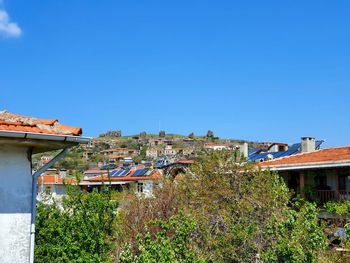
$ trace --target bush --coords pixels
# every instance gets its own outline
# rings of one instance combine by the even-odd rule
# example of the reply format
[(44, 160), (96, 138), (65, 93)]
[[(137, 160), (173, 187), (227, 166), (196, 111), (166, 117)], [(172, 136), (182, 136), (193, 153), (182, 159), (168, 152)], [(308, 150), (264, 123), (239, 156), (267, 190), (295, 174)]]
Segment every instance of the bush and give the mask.
[(151, 234), (148, 230), (146, 234), (137, 236), (137, 242), (136, 251), (133, 252), (131, 246), (127, 245), (124, 250), (120, 255), (120, 263), (127, 263), (161, 262), (165, 263), (172, 262), (180, 263), (205, 262), (205, 260), (200, 258), (192, 247), (195, 242), (193, 242), (196, 237), (196, 230), (197, 226), (194, 220), (191, 220), (183, 214), (181, 213), (172, 217), (168, 220), (155, 220), (148, 225), (151, 227), (156, 227), (155, 234)]
[(37, 232), (35, 241), (36, 245), (35, 250), (35, 262), (109, 262), (109, 254), (112, 248), (114, 231), (116, 203), (112, 202), (110, 196), (110, 191), (103, 189), (100, 193), (96, 191), (89, 193), (81, 190), (77, 187), (71, 186), (67, 188), (68, 196), (63, 201), (62, 206), (56, 203), (50, 204), (39, 203), (37, 209), (37, 219), (36, 226)]
[(324, 206), (328, 213), (334, 213), (340, 215), (345, 215), (350, 213), (350, 201), (346, 201), (340, 202), (328, 201)]
[[(190, 170), (185, 176), (155, 193), (155, 198), (137, 200), (126, 212), (128, 219), (125, 223), (131, 231), (125, 231), (130, 234), (133, 229), (138, 229), (127, 243), (126, 247), (120, 255), (124, 262), (190, 262), (184, 256), (174, 257), (174, 250), (178, 253), (189, 252), (193, 260), (212, 262), (254, 262), (258, 260), (265, 262), (316, 262), (320, 253), (325, 247), (325, 237), (317, 218), (318, 211), (315, 205), (305, 202), (295, 205), (290, 204), (290, 194), (282, 178), (275, 173), (267, 171), (260, 171), (251, 166), (236, 163), (233, 152), (213, 151), (199, 157)], [(177, 235), (186, 225), (187, 237), (192, 233), (196, 238), (176, 239)], [(150, 220), (157, 222), (158, 226), (165, 226), (156, 231), (146, 223)], [(142, 233), (136, 239), (136, 233)], [(184, 215), (177, 213), (182, 210)], [(177, 251), (176, 247), (184, 248)], [(144, 232), (145, 225), (149, 227)]]

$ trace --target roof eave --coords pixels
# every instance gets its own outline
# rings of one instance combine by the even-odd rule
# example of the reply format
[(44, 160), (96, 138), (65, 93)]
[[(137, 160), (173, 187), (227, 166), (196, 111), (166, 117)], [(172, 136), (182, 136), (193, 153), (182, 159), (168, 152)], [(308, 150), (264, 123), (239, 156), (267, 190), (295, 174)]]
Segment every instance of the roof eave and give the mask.
[(348, 161), (337, 162), (329, 163), (320, 163), (300, 164), (289, 165), (269, 166), (262, 166), (261, 169), (264, 170), (278, 171), (295, 170), (315, 169), (328, 168), (329, 168), (350, 167), (350, 160)]
[(60, 135), (37, 133), (24, 132), (10, 131), (0, 131), (0, 139), (3, 143), (19, 145), (24, 145), (33, 148), (33, 152), (36, 153), (60, 149), (73, 146), (81, 143), (84, 144), (88, 143), (91, 139), (87, 137), (64, 135)]

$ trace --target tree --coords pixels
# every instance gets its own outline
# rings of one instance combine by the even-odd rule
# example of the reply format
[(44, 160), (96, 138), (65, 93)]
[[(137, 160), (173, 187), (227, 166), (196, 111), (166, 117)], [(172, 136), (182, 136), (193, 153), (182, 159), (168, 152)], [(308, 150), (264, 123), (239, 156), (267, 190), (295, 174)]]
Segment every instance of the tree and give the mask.
[(297, 207), (290, 207), (290, 194), (283, 180), (275, 173), (259, 171), (253, 167), (235, 162), (231, 152), (227, 151), (213, 151), (199, 157), (181, 184), (184, 210), (189, 215), (197, 220), (199, 226), (202, 242), (198, 244), (198, 249), (203, 252), (203, 257), (213, 262), (255, 262), (259, 256), (263, 261), (274, 262), (315, 262), (320, 251), (325, 247), (325, 237), (321, 228), (317, 223), (317, 210), (313, 204), (306, 203)]
[(208, 130), (207, 133), (206, 137), (209, 138), (213, 138), (214, 136), (214, 132), (212, 130)]
[(68, 197), (63, 200), (62, 206), (56, 203), (50, 204), (39, 203), (37, 210), (37, 232), (35, 241), (36, 245), (35, 250), (35, 262), (109, 262), (110, 250), (111, 252), (114, 237), (115, 211), (117, 204), (111, 200), (111, 192), (106, 188), (102, 188), (101, 192), (93, 191), (91, 194), (81, 190), (77, 187), (72, 186), (67, 187)]
[[(136, 199), (131, 206), (126, 207), (127, 211), (124, 215), (124, 235), (129, 235), (125, 240), (128, 246), (123, 255), (130, 260), (125, 262), (161, 262), (165, 260), (162, 253), (172, 254), (172, 234), (175, 229), (159, 236), (159, 231), (152, 228), (145, 229), (149, 222), (161, 220), (162, 224), (168, 224), (170, 219), (179, 215), (179, 211), (183, 211), (184, 216), (194, 221), (197, 228), (190, 233), (198, 238), (183, 241), (182, 246), (189, 248), (196, 255), (195, 259), (211, 262), (279, 262), (315, 262), (318, 258), (325, 245), (325, 237), (317, 220), (318, 211), (314, 205), (306, 202), (290, 203), (290, 194), (282, 178), (278, 174), (259, 170), (250, 165), (245, 165), (236, 162), (233, 153), (229, 151), (212, 151), (198, 157), (188, 173), (183, 177), (161, 187), (155, 193), (154, 198), (144, 199)], [(168, 262), (184, 262), (177, 258), (167, 258)], [(139, 232), (139, 238), (135, 238)]]
[(166, 134), (167, 133), (163, 130), (162, 129), (159, 133), (159, 137), (164, 138)]
[(145, 141), (147, 137), (147, 133), (144, 131), (142, 132), (140, 132), (139, 136), (142, 141)]
[[(129, 243), (134, 248), (137, 236), (145, 234), (145, 226), (148, 222), (160, 219), (161, 220), (167, 220), (174, 215), (178, 213), (179, 205), (179, 198), (176, 184), (171, 179), (165, 178), (159, 182), (158, 182), (160, 186), (153, 188), (153, 197), (149, 198), (140, 198), (136, 195), (131, 195), (126, 193), (128, 201), (124, 206), (125, 207), (118, 212), (118, 221), (119, 223), (117, 227), (118, 233), (118, 240), (119, 246), (116, 247), (117, 253), (118, 254), (125, 243)], [(123, 193), (120, 197), (122, 201), (126, 199)]]
[(194, 133), (192, 132), (187, 136), (192, 139), (194, 138)]
[(186, 262), (190, 263), (195, 262), (205, 262), (205, 259), (199, 257), (192, 246), (193, 242), (196, 238), (195, 234), (197, 226), (195, 221), (188, 218), (183, 214), (181, 213), (172, 217), (168, 220), (157, 220), (150, 222), (149, 227), (153, 227), (156, 228), (154, 235), (148, 231), (143, 235), (139, 235), (137, 239), (137, 247), (136, 251), (132, 251), (131, 246), (126, 246), (124, 250), (120, 255), (119, 260), (122, 263), (128, 263), (159, 262)]

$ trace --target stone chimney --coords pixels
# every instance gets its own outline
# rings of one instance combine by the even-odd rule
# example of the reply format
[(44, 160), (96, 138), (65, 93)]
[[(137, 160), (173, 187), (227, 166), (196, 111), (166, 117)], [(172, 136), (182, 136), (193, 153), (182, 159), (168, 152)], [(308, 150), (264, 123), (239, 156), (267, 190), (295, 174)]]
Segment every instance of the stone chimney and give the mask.
[(302, 137), (301, 140), (301, 151), (302, 153), (311, 152), (315, 151), (315, 146), (316, 146), (315, 142), (315, 138), (313, 137)]
[(244, 142), (244, 143), (239, 145), (238, 147), (241, 154), (246, 158), (248, 157), (248, 143)]

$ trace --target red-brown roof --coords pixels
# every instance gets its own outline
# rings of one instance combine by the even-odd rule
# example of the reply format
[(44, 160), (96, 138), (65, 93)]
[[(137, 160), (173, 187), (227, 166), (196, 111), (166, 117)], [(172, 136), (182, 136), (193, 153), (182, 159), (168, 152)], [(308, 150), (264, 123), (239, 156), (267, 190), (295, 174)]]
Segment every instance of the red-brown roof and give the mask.
[(291, 166), (301, 165), (316, 164), (334, 163), (345, 162), (350, 162), (350, 146), (345, 146), (341, 147), (337, 147), (318, 150), (313, 152), (296, 154), (286, 157), (280, 158), (273, 160), (259, 163), (259, 166), (264, 167)]
[(177, 160), (176, 163), (187, 164), (193, 164), (194, 162), (194, 160), (188, 159), (179, 159), (181, 160)]
[(160, 179), (161, 175), (159, 171), (155, 169), (154, 169), (150, 175), (146, 176), (132, 176), (132, 174), (137, 170), (135, 169), (134, 169), (125, 176), (114, 176), (116, 177), (111, 176), (109, 179), (107, 175), (99, 176), (98, 176), (84, 180), (85, 181), (99, 182), (100, 181), (110, 181), (108, 180), (115, 181), (131, 181), (156, 180)]
[(81, 136), (83, 130), (80, 128), (64, 125), (60, 124), (57, 119), (48, 120), (14, 114), (4, 111), (0, 111), (0, 131), (12, 131), (21, 132), (36, 133), (56, 135)]
[(55, 174), (53, 175), (49, 175), (39, 176), (38, 179), (38, 184), (43, 184), (47, 185), (56, 184), (75, 184), (77, 183), (76, 179), (72, 178), (66, 178), (62, 179), (59, 175)]

